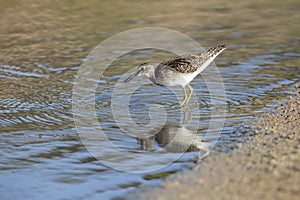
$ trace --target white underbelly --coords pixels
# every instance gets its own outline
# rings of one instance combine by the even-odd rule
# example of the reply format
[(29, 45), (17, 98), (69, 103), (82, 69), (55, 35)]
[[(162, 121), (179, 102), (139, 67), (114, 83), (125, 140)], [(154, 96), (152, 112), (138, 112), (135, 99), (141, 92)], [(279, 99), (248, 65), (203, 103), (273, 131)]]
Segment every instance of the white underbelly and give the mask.
[(161, 68), (161, 72), (160, 70), (156, 75), (155, 79), (152, 79), (152, 83), (153, 82), (156, 84), (164, 86), (180, 86), (184, 87), (192, 81), (198, 73), (197, 71), (193, 73), (182, 73), (171, 70), (167, 68), (168, 69)]
[(179, 76), (175, 77), (171, 77), (165, 78), (163, 82), (161, 82), (161, 85), (168, 86), (180, 86), (184, 87), (193, 80), (196, 74), (190, 73), (185, 73), (187, 74), (182, 74)]
[(196, 76), (198, 75), (194, 73), (186, 73), (185, 75), (184, 73), (184, 78), (186, 81), (185, 85), (183, 86), (185, 86), (192, 81), (195, 77)]

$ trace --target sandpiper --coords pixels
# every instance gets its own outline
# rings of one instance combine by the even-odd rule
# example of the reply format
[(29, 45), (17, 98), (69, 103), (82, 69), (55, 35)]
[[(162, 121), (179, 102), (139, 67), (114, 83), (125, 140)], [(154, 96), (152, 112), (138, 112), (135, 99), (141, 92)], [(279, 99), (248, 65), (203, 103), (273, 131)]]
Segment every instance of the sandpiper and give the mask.
[[(132, 75), (123, 81), (128, 82), (134, 78), (138, 76), (145, 76), (151, 80), (154, 84), (162, 86), (182, 86), (184, 91), (184, 98), (181, 103), (180, 107), (187, 105), (190, 99), (193, 92), (193, 88), (188, 84), (199, 74), (226, 48), (226, 44), (221, 44), (207, 50), (202, 53), (185, 55), (172, 58), (157, 64), (158, 63), (144, 63), (138, 66), (137, 71)], [(189, 87), (190, 91), (189, 95), (187, 95), (185, 87)]]

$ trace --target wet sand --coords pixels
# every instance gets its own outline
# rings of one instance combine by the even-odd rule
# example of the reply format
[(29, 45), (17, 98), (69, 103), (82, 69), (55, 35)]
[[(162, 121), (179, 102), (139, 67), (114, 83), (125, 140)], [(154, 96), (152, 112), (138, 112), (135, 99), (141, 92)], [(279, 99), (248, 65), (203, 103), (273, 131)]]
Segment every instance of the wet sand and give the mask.
[(193, 170), (170, 176), (160, 187), (143, 188), (143, 192), (133, 195), (139, 199), (158, 199), (162, 200), (171, 199), (228, 199), (232, 200), (239, 199), (298, 199), (300, 195), (300, 125), (300, 96), (297, 90), (296, 95), (290, 96), (285, 100), (279, 102), (277, 108), (272, 111), (256, 117), (249, 125), (247, 132), (249, 139), (244, 143), (240, 145), (229, 154), (224, 156), (218, 155), (212, 155), (200, 161), (198, 165)]

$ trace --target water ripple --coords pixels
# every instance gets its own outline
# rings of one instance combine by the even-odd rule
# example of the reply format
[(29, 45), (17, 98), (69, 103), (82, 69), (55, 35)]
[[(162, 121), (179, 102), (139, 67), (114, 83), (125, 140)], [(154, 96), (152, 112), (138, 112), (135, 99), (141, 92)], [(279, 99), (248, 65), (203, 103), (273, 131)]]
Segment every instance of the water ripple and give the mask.
[[(41, 78), (41, 77), (45, 78), (49, 78), (49, 76), (48, 75), (35, 73), (33, 72), (21, 71), (21, 67), (12, 66), (8, 65), (0, 65), (0, 72), (2, 77), (16, 79), (21, 76), (22, 77), (34, 77)], [(16, 76), (18, 77), (15, 77)]]

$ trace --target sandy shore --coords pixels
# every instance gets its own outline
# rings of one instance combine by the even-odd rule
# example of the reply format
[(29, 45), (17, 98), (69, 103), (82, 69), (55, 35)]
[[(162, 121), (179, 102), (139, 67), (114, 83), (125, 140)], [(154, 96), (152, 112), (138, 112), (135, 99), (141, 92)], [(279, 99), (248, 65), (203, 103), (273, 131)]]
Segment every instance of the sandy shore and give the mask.
[(160, 187), (146, 188), (141, 192), (133, 195), (138, 199), (158, 199), (162, 200), (171, 199), (231, 199), (229, 200), (242, 199), (298, 199), (300, 195), (300, 109), (300, 97), (298, 94), (278, 104), (278, 106), (275, 110), (257, 117), (253, 121), (249, 126), (248, 134), (251, 134), (251, 137), (228, 155), (224, 156), (209, 156), (203, 160), (191, 171), (174, 175), (168, 178)]

